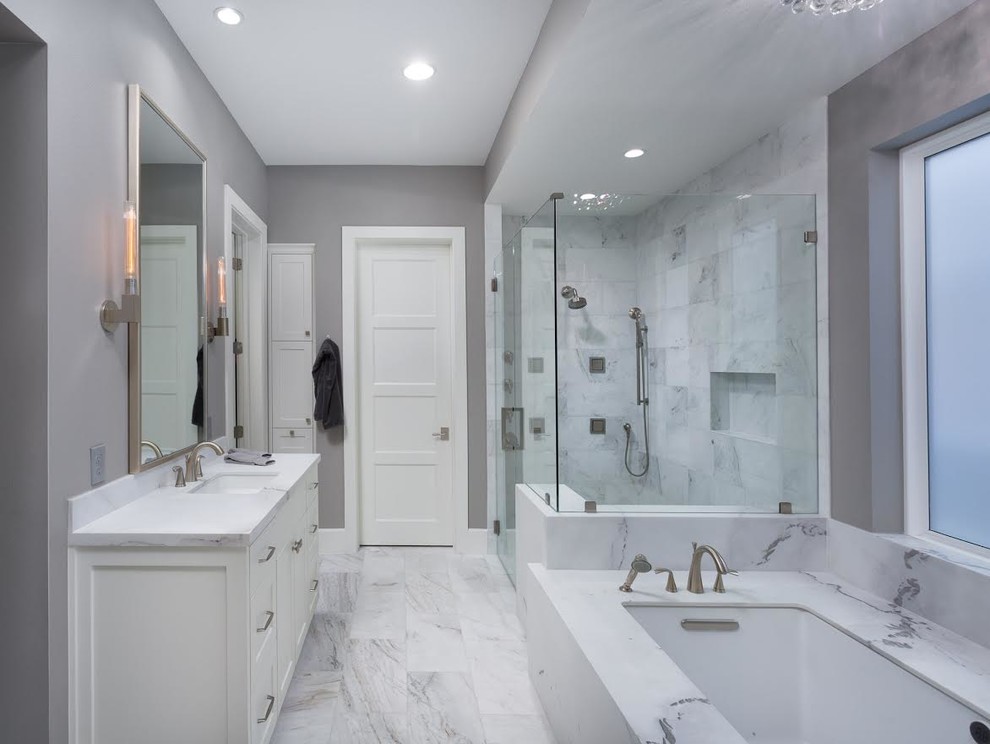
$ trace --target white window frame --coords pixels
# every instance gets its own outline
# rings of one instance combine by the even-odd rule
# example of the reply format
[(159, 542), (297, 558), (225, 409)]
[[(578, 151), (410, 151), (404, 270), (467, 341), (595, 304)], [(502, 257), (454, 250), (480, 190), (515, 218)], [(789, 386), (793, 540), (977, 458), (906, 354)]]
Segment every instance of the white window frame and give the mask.
[(901, 323), (902, 345), (903, 474), (905, 498), (905, 534), (990, 557), (990, 550), (931, 530), (930, 520), (928, 416), (926, 210), (926, 158), (990, 133), (990, 114), (983, 114), (901, 150)]

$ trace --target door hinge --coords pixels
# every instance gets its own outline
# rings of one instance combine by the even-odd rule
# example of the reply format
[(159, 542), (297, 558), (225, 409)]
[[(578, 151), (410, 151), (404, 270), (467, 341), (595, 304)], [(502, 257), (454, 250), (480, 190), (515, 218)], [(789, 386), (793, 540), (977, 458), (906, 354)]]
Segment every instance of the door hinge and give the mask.
[(493, 277), (491, 280), (491, 292), (497, 292), (498, 290), (498, 281), (497, 277)]
[(241, 425), (234, 425), (234, 436), (236, 439), (240, 439), (244, 437), (244, 427)]
[(495, 536), (499, 536), (501, 532), (501, 525), (499, 519), (494, 520), (493, 531)]
[(232, 267), (234, 271), (239, 271), (243, 270), (243, 258), (234, 257), (232, 261)]
[(236, 339), (233, 343), (233, 354), (238, 355), (243, 354), (243, 343)]
[(818, 230), (812, 231), (806, 231), (804, 234), (804, 240), (805, 244), (818, 244)]

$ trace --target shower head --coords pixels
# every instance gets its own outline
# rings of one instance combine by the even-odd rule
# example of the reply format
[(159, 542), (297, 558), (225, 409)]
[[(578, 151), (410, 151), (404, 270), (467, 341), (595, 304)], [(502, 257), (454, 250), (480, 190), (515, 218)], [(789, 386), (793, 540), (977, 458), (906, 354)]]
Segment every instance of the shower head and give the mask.
[(579, 309), (583, 308), (587, 305), (587, 301), (584, 297), (580, 296), (575, 288), (569, 285), (561, 288), (561, 296), (568, 300), (568, 307), (571, 309)]
[(625, 583), (620, 586), (620, 590), (627, 593), (632, 591), (632, 585), (636, 577), (641, 573), (648, 573), (654, 568), (644, 554), (638, 554), (631, 560), (630, 569), (626, 579)]

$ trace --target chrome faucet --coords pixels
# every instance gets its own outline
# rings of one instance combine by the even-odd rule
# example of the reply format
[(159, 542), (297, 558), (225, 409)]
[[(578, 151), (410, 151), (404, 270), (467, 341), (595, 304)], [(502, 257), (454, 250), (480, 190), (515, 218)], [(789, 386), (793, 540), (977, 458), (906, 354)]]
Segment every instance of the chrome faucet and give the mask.
[(718, 575), (712, 590), (717, 593), (725, 593), (722, 576), (726, 574), (736, 575), (737, 572), (728, 568), (722, 556), (715, 548), (708, 545), (698, 545), (695, 541), (692, 545), (693, 550), (688, 579), (687, 590), (692, 593), (699, 594), (705, 593), (701, 575), (701, 561), (706, 553), (712, 557)]
[(212, 449), (218, 456), (223, 456), (225, 453), (224, 449), (212, 441), (204, 441), (195, 445), (186, 457), (185, 476), (185, 481), (188, 483), (196, 482), (200, 477), (201, 471), (198, 466), (198, 459), (200, 450), (204, 448)]

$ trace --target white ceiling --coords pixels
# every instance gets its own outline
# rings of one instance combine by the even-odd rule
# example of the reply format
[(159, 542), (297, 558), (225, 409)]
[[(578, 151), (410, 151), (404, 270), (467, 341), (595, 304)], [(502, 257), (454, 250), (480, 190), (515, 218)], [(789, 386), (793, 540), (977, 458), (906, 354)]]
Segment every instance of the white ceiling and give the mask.
[[(368, 164), (483, 165), (549, 8), (549, 0), (231, 0), (244, 15), (243, 23), (235, 27), (222, 26), (212, 14), (221, 0), (155, 0), (167, 18), (267, 164)], [(410, 83), (401, 74), (406, 64), (419, 58), (436, 66), (436, 77), (425, 83)]]
[[(814, 99), (835, 90), (974, 0), (889, 0), (874, 9), (835, 17), (795, 16), (771, 0), (592, 0), (585, 18), (564, 52), (552, 77), (498, 177), (489, 200), (516, 214), (529, 214), (553, 192), (665, 193), (680, 187), (760, 137)], [(649, 154), (637, 160), (626, 160), (621, 154), (633, 146), (644, 147)]]

